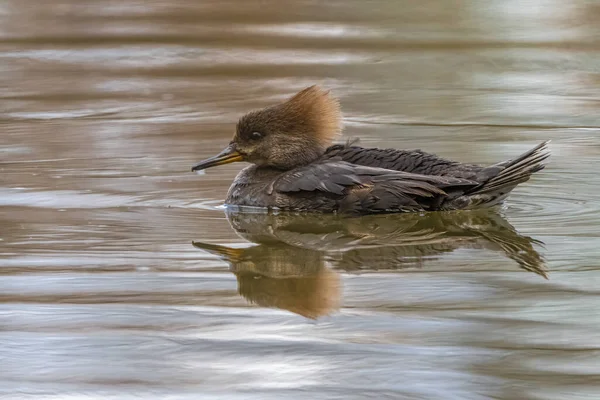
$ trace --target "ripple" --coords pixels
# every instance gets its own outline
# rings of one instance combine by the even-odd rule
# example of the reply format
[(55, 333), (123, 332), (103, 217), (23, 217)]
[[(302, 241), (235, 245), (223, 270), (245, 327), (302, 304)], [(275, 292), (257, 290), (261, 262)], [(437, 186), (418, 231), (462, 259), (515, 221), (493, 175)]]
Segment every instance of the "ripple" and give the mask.
[(522, 223), (535, 232), (540, 234), (559, 233), (566, 236), (575, 235), (598, 236), (599, 234), (596, 228), (600, 222), (600, 205), (595, 194), (596, 188), (592, 186), (585, 176), (577, 176), (569, 179), (567, 184), (557, 187), (555, 177), (558, 172), (548, 168), (539, 177), (535, 178), (536, 184), (527, 183), (515, 190), (508, 202), (508, 213), (518, 223)]
[(172, 198), (160, 198), (146, 199), (147, 195), (132, 196), (102, 193), (94, 193), (89, 190), (84, 191), (68, 190), (48, 190), (40, 191), (23, 188), (0, 188), (0, 206), (12, 206), (55, 209), (61, 210), (72, 209), (99, 209), (125, 207), (165, 207), (194, 208), (208, 210), (212, 210), (222, 201), (216, 200), (187, 201), (180, 199)]

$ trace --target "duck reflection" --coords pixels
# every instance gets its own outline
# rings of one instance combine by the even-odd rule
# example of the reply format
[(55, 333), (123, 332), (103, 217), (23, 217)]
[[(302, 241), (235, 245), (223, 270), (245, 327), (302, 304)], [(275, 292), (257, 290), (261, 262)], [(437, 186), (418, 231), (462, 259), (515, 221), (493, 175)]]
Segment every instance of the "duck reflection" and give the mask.
[(514, 261), (523, 269), (546, 277), (544, 261), (533, 245), (544, 245), (539, 241), (519, 234), (502, 216), (489, 210), (418, 214), (371, 215), (352, 218), (333, 215), (304, 215), (237, 212), (229, 210), (225, 213), (233, 229), (243, 238), (257, 245), (246, 248), (236, 248), (194, 241), (193, 246), (219, 256), (231, 264), (232, 272), (237, 276), (239, 293), (249, 301), (264, 307), (274, 307), (287, 310), (309, 318), (317, 318), (338, 310), (341, 294), (341, 285), (338, 271), (385, 270), (420, 267), (441, 255), (461, 248), (484, 249), (500, 252)]

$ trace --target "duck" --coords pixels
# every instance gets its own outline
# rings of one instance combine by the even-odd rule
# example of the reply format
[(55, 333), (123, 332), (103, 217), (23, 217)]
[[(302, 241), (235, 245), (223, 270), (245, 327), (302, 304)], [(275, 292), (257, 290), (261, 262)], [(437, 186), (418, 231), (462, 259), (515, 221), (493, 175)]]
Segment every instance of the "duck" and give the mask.
[(342, 133), (342, 115), (339, 101), (329, 91), (313, 84), (280, 103), (246, 113), (239, 119), (232, 139), (222, 152), (193, 165), (192, 172), (235, 162), (251, 163), (239, 172), (228, 191), (225, 206), (248, 207), (285, 211), (350, 214), (367, 214), (464, 210), (495, 207), (502, 204), (516, 186), (529, 180), (531, 175), (545, 168), (545, 162), (550, 155), (549, 141), (545, 141), (517, 157), (488, 166), (463, 163), (419, 150), (408, 150), (361, 147), (352, 142), (334, 143)]

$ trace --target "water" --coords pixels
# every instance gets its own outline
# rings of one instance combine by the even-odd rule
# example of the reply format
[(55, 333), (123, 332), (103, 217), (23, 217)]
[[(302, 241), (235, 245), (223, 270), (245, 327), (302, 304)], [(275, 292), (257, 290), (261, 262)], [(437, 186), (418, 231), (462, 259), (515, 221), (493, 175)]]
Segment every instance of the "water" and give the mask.
[[(0, 397), (10, 399), (129, 398), (212, 399), (340, 398), (447, 399), (598, 399), (600, 395), (600, 330), (598, 286), (600, 282), (600, 192), (596, 166), (600, 160), (600, 6), (586, 0), (417, 2), (402, 1), (244, 2), (66, 0), (49, 2), (6, 0), (0, 6)], [(547, 139), (552, 139), (550, 166), (514, 192), (501, 214), (457, 213), (347, 219), (228, 213), (220, 206), (240, 164), (225, 165), (198, 176), (188, 171), (195, 162), (218, 152), (230, 139), (237, 118), (246, 111), (274, 103), (315, 82), (327, 87), (342, 100), (346, 139), (360, 136), (363, 146), (421, 148), (457, 160), (487, 164), (510, 158)]]

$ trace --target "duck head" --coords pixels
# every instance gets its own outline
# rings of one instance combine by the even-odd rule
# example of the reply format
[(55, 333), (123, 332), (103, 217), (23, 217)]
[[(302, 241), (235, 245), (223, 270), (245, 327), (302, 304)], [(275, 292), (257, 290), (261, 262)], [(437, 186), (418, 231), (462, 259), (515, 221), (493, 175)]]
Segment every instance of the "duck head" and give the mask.
[(234, 162), (243, 161), (262, 166), (285, 170), (310, 163), (323, 155), (326, 149), (341, 132), (342, 122), (340, 107), (338, 101), (325, 91), (315, 85), (301, 91), (282, 103), (248, 113), (240, 118), (233, 139), (223, 151), (215, 156), (200, 162), (191, 169), (195, 171)]

